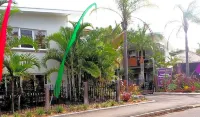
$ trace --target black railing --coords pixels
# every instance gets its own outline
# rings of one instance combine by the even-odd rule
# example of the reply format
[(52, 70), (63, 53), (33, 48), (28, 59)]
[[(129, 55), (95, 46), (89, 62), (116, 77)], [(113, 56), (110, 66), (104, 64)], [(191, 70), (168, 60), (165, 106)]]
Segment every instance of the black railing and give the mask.
[(88, 82), (88, 94), (89, 102), (103, 102), (109, 100), (115, 100), (116, 96), (116, 83), (114, 82), (108, 81), (110, 82)]
[[(53, 94), (54, 86), (50, 85), (49, 89), (51, 105), (63, 104), (67, 105), (78, 104), (83, 104), (84, 102), (84, 89), (83, 82), (79, 82), (75, 81), (76, 83), (73, 84), (69, 82), (68, 84), (62, 84), (61, 86), (61, 90), (59, 98), (55, 98)], [(36, 107), (44, 107), (45, 105), (45, 89), (41, 89), (32, 87), (31, 88), (20, 90), (18, 89), (14, 91), (14, 98), (15, 110), (22, 111), (20, 110), (28, 109), (32, 109)], [(101, 82), (99, 81), (88, 81), (88, 98), (90, 103), (99, 102), (103, 102), (109, 100), (115, 100), (116, 98), (116, 82), (114, 81)], [(7, 90), (7, 92), (4, 88), (4, 90), (0, 90), (0, 105), (1, 111), (7, 111), (5, 112), (11, 111), (12, 97), (12, 92), (11, 90)], [(20, 101), (20, 106), (19, 104)]]

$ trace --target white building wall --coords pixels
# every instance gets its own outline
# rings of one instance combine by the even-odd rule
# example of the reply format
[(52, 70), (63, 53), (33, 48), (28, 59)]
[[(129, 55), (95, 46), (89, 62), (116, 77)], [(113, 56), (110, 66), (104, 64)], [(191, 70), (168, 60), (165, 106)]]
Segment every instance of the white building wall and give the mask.
[[(42, 13), (35, 13), (31, 12), (33, 13), (18, 13), (11, 16), (9, 20), (9, 25), (12, 27), (26, 28), (29, 29), (46, 30), (47, 32), (47, 36), (59, 31), (60, 27), (62, 26), (66, 26), (67, 24), (67, 16), (62, 15), (58, 15), (47, 13), (46, 14)], [(28, 49), (24, 49), (22, 50), (14, 50), (17, 51), (19, 53), (25, 53), (30, 52), (38, 57), (39, 60), (41, 61), (43, 57), (44, 57), (46, 52), (45, 50), (37, 52), (33, 52), (35, 51)], [(32, 74), (43, 74), (48, 70), (41, 65), (41, 69), (33, 68), (35, 69), (31, 69), (28, 71)], [(59, 67), (59, 63), (52, 60), (51, 60), (47, 62), (47, 67), (48, 69), (54, 67)], [(51, 80), (51, 84), (54, 84), (57, 76), (57, 73), (53, 73), (50, 78)], [(51, 48), (56, 48), (56, 44), (51, 42), (50, 45)], [(64, 75), (63, 77), (65, 77)], [(64, 81), (64, 78), (63, 79)]]
[(10, 17), (9, 24), (10, 26), (24, 28), (36, 29), (43, 30), (47, 30), (47, 35), (49, 35), (53, 33), (58, 31), (61, 25), (62, 26), (66, 26), (67, 22), (67, 16), (64, 16), (52, 14), (36, 13), (16, 13)]

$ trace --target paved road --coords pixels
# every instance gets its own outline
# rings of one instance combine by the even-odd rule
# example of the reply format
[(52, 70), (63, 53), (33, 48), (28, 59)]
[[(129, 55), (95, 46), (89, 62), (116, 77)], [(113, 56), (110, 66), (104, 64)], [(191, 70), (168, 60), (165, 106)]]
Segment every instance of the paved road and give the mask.
[(152, 100), (156, 100), (156, 102), (152, 103), (142, 104), (129, 106), (106, 110), (97, 111), (86, 113), (79, 114), (66, 116), (59, 116), (62, 117), (128, 117), (136, 115), (141, 114), (148, 112), (156, 111), (164, 109), (173, 108), (181, 106), (184, 106), (194, 104), (200, 104), (200, 95), (154, 95), (150, 96), (147, 96), (147, 98)]
[(179, 112), (172, 113), (165, 115), (159, 117), (200, 117), (200, 108), (194, 108), (196, 109), (185, 110), (187, 111)]

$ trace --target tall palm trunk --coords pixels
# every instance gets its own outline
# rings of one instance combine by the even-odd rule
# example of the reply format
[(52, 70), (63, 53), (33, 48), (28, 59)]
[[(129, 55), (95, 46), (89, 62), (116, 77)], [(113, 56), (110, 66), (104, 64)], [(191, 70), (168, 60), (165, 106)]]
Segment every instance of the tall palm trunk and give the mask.
[[(187, 36), (188, 28), (188, 22), (186, 18), (184, 17), (184, 25), (185, 39), (185, 45), (186, 59), (186, 75), (188, 78), (190, 74), (189, 71), (189, 66), (188, 53), (189, 49), (188, 48), (188, 40)], [(182, 15), (184, 16), (184, 14)]]
[(188, 57), (189, 59), (188, 53), (189, 49), (188, 48), (188, 43), (187, 32), (185, 32), (185, 45), (186, 59), (186, 76), (189, 77), (190, 76), (189, 69), (189, 62)]
[(67, 99), (69, 95), (68, 94), (68, 90), (69, 78), (69, 69), (67, 69), (66, 82), (66, 97)]
[(71, 51), (71, 68), (72, 82), (72, 86), (73, 96), (75, 99), (76, 101), (76, 93), (75, 80), (75, 76), (74, 78), (75, 74), (74, 73), (73, 60), (74, 55)]
[(143, 54), (143, 50), (141, 50), (141, 54), (140, 63), (140, 67), (141, 71), (140, 69), (141, 74), (140, 72), (141, 76), (141, 85), (142, 83), (144, 87), (145, 86), (145, 82), (144, 69), (144, 63)]
[(14, 78), (13, 76), (11, 81), (12, 87), (12, 95), (11, 93), (12, 100), (12, 104), (11, 105), (12, 109), (12, 113), (14, 113)]
[(122, 25), (123, 30), (124, 34), (124, 58), (123, 56), (124, 62), (124, 66), (123, 64), (124, 68), (124, 74), (125, 78), (127, 81), (126, 91), (128, 91), (128, 57), (127, 50), (128, 52), (127, 47), (127, 22), (128, 21), (124, 20), (121, 25)]

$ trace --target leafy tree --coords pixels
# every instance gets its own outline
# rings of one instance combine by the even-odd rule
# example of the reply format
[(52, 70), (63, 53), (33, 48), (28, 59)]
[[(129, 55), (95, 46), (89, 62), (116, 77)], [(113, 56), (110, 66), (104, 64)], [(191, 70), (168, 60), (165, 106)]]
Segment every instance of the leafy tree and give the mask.
[(19, 77), (27, 77), (28, 75), (28, 69), (30, 69), (36, 66), (38, 68), (40, 68), (40, 63), (38, 59), (38, 58), (33, 55), (29, 53), (25, 54), (21, 54), (16, 52), (12, 50), (12, 48), (22, 44), (27, 44), (31, 45), (35, 48), (37, 49), (37, 46), (33, 40), (27, 37), (23, 37), (19, 39), (17, 38), (11, 38), (7, 40), (6, 49), (6, 53), (4, 59), (4, 68), (5, 68), (7, 72), (6, 73), (7, 75), (10, 79), (12, 86), (11, 84), (12, 90), (12, 112), (14, 112), (14, 86), (15, 80), (16, 82)]
[(189, 23), (191, 22), (195, 23), (200, 24), (200, 18), (198, 16), (198, 9), (196, 1), (194, 1), (189, 4), (187, 9), (185, 9), (180, 5), (176, 5), (176, 9), (177, 8), (181, 11), (182, 17), (181, 15), (181, 19), (180, 21), (174, 20), (176, 21), (170, 21), (166, 26), (170, 23), (170, 24), (173, 23), (178, 23), (179, 25), (177, 32), (177, 34), (182, 30), (184, 30), (185, 36), (185, 44), (186, 60), (186, 74), (189, 78), (190, 73), (189, 75), (189, 68), (188, 53), (189, 50), (188, 45), (188, 37), (187, 35), (189, 27)]
[[(112, 44), (112, 40), (114, 36), (113, 36), (115, 31), (110, 27), (106, 28), (100, 28), (94, 29), (86, 33), (84, 29), (89, 26), (91, 27), (91, 25), (87, 23), (83, 23), (80, 29), (77, 37), (77, 41), (73, 47), (70, 51), (70, 53), (68, 56), (69, 59), (65, 62), (65, 69), (67, 76), (67, 82), (70, 82), (72, 79), (72, 86), (75, 84), (74, 77), (78, 75), (79, 87), (81, 82), (81, 81), (93, 78), (108, 79), (113, 79), (115, 76), (115, 71), (116, 67), (115, 62), (119, 55), (118, 53)], [(54, 48), (49, 49), (42, 61), (42, 65), (46, 66), (46, 62), (50, 60), (54, 60), (60, 63), (63, 57), (65, 50), (67, 44), (71, 36), (73, 30), (74, 29), (61, 27), (60, 31), (56, 33), (55, 33), (48, 37), (48, 42), (52, 41), (57, 43), (57, 44), (59, 48), (58, 49)], [(57, 67), (53, 68), (48, 69), (47, 73), (49, 74), (48, 77), (54, 72), (55, 72), (59, 71)], [(82, 77), (84, 74), (84, 79)], [(72, 22), (73, 26), (75, 25)], [(75, 91), (76, 93), (76, 90), (72, 90)]]
[[(128, 66), (127, 49), (128, 44), (127, 41), (127, 30), (128, 26), (131, 21), (132, 18), (134, 18), (141, 21), (146, 24), (144, 21), (139, 18), (130, 16), (135, 12), (142, 8), (150, 6), (152, 6), (152, 4), (150, 4), (149, 0), (115, 0), (116, 4), (118, 8), (119, 12), (116, 11), (110, 8), (104, 8), (102, 9), (106, 9), (114, 12), (120, 16), (121, 20), (121, 26), (123, 31), (124, 41), (123, 52), (124, 56), (123, 54), (124, 66), (124, 73), (125, 79), (129, 80), (128, 79)], [(128, 89), (128, 84), (127, 82), (127, 88), (125, 89)]]
[[(158, 47), (155, 45), (156, 41), (157, 40), (153, 40), (154, 38), (153, 39), (152, 34), (148, 34), (147, 33), (148, 28), (144, 25), (143, 27), (139, 27), (138, 25), (138, 29), (136, 31), (132, 30), (131, 29), (128, 33), (128, 41), (132, 44), (129, 46), (134, 47), (134, 48), (137, 52), (141, 52), (140, 61), (140, 69), (142, 82), (141, 83), (145, 82), (144, 81), (144, 55), (143, 57), (144, 53), (143, 52), (147, 50), (152, 51), (153, 51), (154, 47)], [(157, 34), (153, 34), (154, 36), (156, 36), (154, 35), (161, 36)]]

